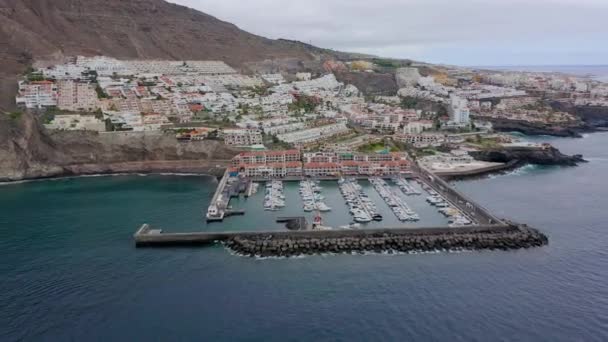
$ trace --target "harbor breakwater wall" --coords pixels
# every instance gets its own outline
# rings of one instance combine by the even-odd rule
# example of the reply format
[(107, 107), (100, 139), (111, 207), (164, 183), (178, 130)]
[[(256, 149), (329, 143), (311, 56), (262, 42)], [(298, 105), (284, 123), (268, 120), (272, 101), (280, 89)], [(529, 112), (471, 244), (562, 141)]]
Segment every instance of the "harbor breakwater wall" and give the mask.
[(399, 252), (427, 252), (440, 250), (506, 250), (539, 247), (548, 244), (548, 238), (537, 230), (521, 225), (496, 225), (454, 228), (441, 227), (408, 229), (409, 228), (317, 231), (244, 232), (240, 233), (188, 233), (166, 234), (158, 230), (152, 230), (145, 224), (135, 235), (136, 246), (141, 247), (189, 246), (221, 243), (239, 255), (263, 257), (284, 257), (330, 253)]

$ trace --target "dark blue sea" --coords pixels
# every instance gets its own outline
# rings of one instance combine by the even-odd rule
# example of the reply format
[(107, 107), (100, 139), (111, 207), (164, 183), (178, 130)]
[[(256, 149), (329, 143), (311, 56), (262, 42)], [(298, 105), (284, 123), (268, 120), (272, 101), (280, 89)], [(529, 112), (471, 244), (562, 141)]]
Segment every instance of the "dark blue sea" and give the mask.
[(32, 182), (0, 186), (0, 341), (188, 341), (608, 341), (608, 152), (608, 133), (595, 133), (582, 139), (534, 138), (549, 141), (568, 153), (583, 153), (590, 162), (575, 168), (545, 167), (526, 167), (506, 174), (459, 182), (455, 185), (499, 215), (535, 226), (549, 235), (551, 244), (544, 248), (505, 252), (496, 251), (403, 255), (322, 256), (261, 260), (233, 256), (221, 247), (174, 249), (134, 249), (131, 235), (143, 221), (181, 231), (200, 226), (203, 211), (217, 182), (210, 178), (166, 176), (133, 176), (82, 178)]

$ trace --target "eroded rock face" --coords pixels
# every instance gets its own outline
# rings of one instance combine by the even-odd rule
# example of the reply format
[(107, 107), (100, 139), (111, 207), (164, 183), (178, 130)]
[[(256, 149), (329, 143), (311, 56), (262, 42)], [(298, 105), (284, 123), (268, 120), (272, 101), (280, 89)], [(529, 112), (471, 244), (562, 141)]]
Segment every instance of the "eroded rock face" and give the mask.
[(335, 74), (338, 81), (348, 84), (352, 84), (365, 95), (380, 95), (391, 96), (396, 95), (399, 88), (396, 83), (394, 75), (390, 73), (375, 73), (353, 72), (339, 72)]
[(584, 123), (580, 122), (567, 126), (556, 126), (519, 120), (511, 120), (485, 116), (479, 115), (475, 115), (475, 118), (491, 122), (495, 131), (510, 132), (519, 132), (526, 135), (546, 135), (564, 137), (581, 137), (581, 132), (592, 130), (593, 129)]
[(557, 149), (553, 147), (508, 147), (504, 148), (492, 149), (468, 152), (477, 160), (490, 162), (507, 163), (513, 161), (518, 161), (523, 164), (553, 165), (576, 166), (577, 164), (585, 161), (581, 155), (574, 155), (570, 156), (562, 153)]
[(105, 133), (69, 131), (53, 132), (47, 131), (33, 114), (26, 113), (17, 118), (12, 118), (8, 115), (0, 114), (0, 181), (7, 181), (87, 173), (134, 172), (196, 172), (214, 166), (214, 162), (226, 165), (223, 161), (231, 159), (238, 152), (217, 141), (178, 142), (173, 136), (160, 133)]

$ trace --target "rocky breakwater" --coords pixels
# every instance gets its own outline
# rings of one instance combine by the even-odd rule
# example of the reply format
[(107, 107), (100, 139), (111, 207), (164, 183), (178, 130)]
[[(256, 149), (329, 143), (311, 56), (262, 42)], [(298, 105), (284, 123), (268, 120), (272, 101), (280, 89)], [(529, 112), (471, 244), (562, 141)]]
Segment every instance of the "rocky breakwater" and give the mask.
[(514, 163), (518, 165), (526, 164), (549, 165), (575, 166), (579, 163), (586, 162), (581, 155), (566, 155), (562, 153), (557, 149), (551, 146), (544, 146), (540, 147), (506, 147), (480, 150), (469, 152), (470, 155), (477, 160), (489, 162), (508, 163)]
[(456, 229), (432, 229), (417, 231), (400, 230), (396, 231), (387, 230), (378, 232), (356, 232), (352, 231), (343, 235), (338, 234), (282, 235), (269, 235), (265, 234), (240, 236), (224, 241), (225, 246), (240, 255), (254, 257), (287, 257), (328, 253), (345, 254), (373, 252), (378, 253), (400, 253), (469, 250), (509, 250), (538, 247), (548, 244), (548, 238), (537, 230), (522, 226), (501, 229), (495, 228), (486, 230)]

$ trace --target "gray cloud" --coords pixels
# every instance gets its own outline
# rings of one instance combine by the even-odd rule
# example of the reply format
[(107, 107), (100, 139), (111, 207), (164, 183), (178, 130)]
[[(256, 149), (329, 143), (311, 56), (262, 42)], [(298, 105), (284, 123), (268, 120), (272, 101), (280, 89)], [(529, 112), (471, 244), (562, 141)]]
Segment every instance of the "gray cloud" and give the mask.
[(608, 1), (602, 0), (484, 0), (381, 0), (369, 1), (347, 0), (316, 0), (298, 1), (272, 0), (171, 0), (177, 3), (197, 9), (234, 24), (250, 32), (272, 38), (296, 39), (323, 47), (343, 50), (377, 54), (389, 57), (413, 58), (425, 61), (475, 65), (508, 64), (608, 64), (608, 50), (604, 43), (608, 30), (605, 20), (608, 16)]

